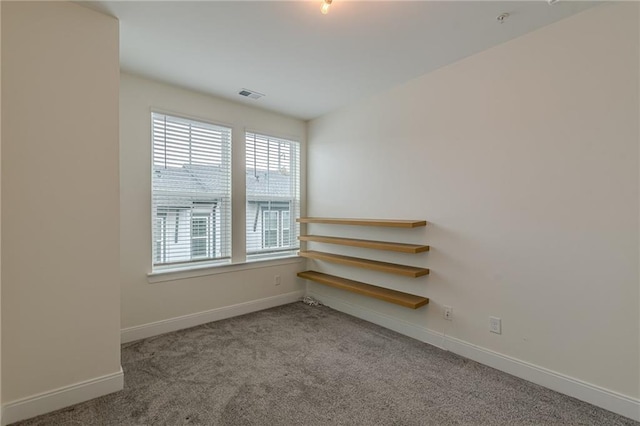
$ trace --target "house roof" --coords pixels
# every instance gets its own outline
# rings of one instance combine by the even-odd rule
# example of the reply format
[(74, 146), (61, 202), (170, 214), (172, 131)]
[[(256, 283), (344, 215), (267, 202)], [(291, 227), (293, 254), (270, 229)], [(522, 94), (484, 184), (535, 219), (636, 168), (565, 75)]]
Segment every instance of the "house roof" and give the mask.
[[(185, 165), (181, 167), (174, 167), (154, 166), (153, 190), (165, 192), (196, 193), (223, 194), (227, 192), (230, 185), (230, 180), (226, 170), (217, 165)], [(246, 171), (247, 197), (257, 201), (263, 200), (271, 200), (279, 198), (290, 199), (294, 191), (292, 187), (293, 179), (287, 171), (253, 169), (248, 167)]]

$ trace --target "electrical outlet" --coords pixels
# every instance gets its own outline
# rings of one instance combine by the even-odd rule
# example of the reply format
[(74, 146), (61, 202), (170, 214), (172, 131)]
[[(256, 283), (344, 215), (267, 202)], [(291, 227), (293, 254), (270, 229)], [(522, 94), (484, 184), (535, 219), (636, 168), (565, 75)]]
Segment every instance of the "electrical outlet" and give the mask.
[(450, 306), (446, 306), (445, 304), (444, 308), (444, 312), (443, 315), (445, 320), (453, 321), (453, 308)]
[(497, 334), (501, 334), (501, 319), (496, 317), (489, 317), (489, 331)]
[(275, 275), (274, 278), (274, 284), (275, 286), (279, 286), (281, 283), (281, 276), (279, 275)]

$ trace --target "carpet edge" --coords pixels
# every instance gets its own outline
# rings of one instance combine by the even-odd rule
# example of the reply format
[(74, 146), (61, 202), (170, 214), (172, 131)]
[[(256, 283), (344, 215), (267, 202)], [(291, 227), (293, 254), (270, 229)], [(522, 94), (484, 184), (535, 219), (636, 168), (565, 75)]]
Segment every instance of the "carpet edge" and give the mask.
[(640, 400), (533, 364), (501, 354), (456, 338), (450, 337), (426, 328), (383, 314), (362, 306), (346, 302), (333, 297), (308, 291), (307, 295), (314, 297), (325, 305), (336, 310), (373, 323), (426, 343), (475, 361), (482, 364), (588, 403), (640, 422)]
[(305, 294), (304, 290), (300, 290), (269, 297), (199, 312), (132, 327), (125, 328), (121, 330), (121, 343), (126, 343), (171, 332), (225, 319), (295, 302), (301, 299)]

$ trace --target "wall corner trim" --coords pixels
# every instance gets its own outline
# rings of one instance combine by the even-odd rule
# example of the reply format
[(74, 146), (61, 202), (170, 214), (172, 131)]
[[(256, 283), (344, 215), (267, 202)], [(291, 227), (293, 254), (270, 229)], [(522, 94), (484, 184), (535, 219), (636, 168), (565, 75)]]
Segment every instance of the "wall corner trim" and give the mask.
[(308, 295), (317, 299), (327, 306), (334, 309), (365, 320), (456, 354), (550, 389), (640, 422), (640, 400), (600, 387), (533, 364), (495, 352), (456, 338), (450, 337), (428, 329), (375, 311), (356, 304), (345, 302), (337, 298), (309, 291)]
[(254, 312), (298, 301), (304, 296), (304, 290), (300, 290), (283, 294), (241, 303), (177, 317), (127, 328), (121, 330), (121, 343), (126, 343), (204, 324)]
[(102, 376), (60, 388), (6, 403), (2, 405), (2, 426), (50, 412), (118, 391), (122, 390), (124, 386), (124, 375), (121, 366), (119, 371), (114, 373)]

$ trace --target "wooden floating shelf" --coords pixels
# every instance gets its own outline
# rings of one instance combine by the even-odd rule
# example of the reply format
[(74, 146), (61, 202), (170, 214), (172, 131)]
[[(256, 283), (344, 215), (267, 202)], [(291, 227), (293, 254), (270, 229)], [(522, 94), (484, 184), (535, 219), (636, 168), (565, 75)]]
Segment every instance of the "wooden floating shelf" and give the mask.
[(339, 277), (326, 274), (314, 271), (306, 271), (297, 273), (299, 277), (317, 282), (322, 284), (378, 299), (413, 309), (416, 309), (425, 305), (429, 302), (428, 298), (423, 297), (397, 291)]
[(315, 235), (302, 235), (297, 238), (302, 241), (308, 241), (358, 247), (407, 253), (417, 253), (429, 251), (429, 246), (377, 241), (334, 237)]
[(303, 257), (353, 266), (378, 271), (406, 276), (415, 278), (429, 274), (429, 269), (390, 263), (340, 255), (316, 251), (300, 251), (299, 255)]
[(296, 219), (297, 222), (302, 223), (316, 223), (327, 224), (344, 225), (367, 226), (384, 227), (407, 228), (412, 228), (426, 226), (427, 222), (424, 220), (397, 220), (375, 219), (338, 218), (303, 217)]

